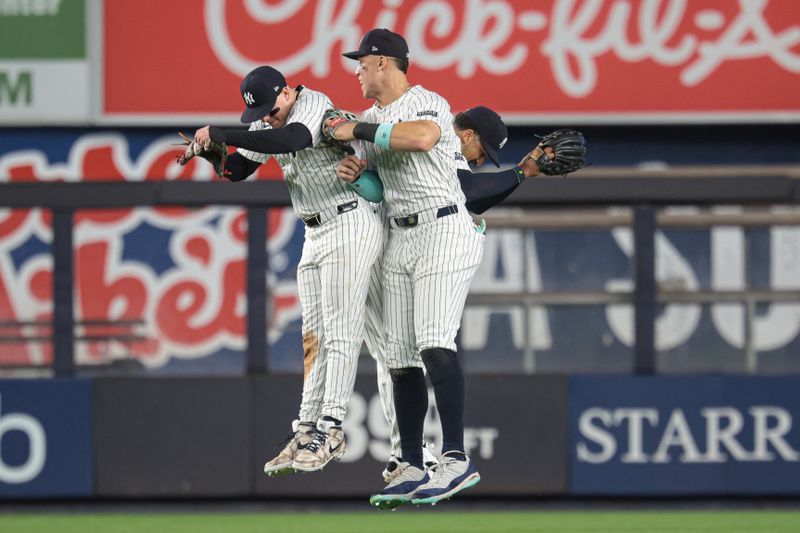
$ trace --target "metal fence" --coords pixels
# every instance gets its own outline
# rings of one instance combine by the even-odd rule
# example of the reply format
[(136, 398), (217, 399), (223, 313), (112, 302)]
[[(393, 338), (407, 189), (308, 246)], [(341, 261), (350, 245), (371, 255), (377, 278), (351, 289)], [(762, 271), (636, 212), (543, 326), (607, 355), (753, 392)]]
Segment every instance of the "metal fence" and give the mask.
[[(657, 304), (675, 302), (743, 302), (748, 310), (745, 331), (749, 369), (758, 364), (752, 344), (752, 321), (756, 302), (800, 302), (800, 291), (745, 290), (737, 291), (691, 291), (680, 288), (657, 286), (655, 274), (655, 235), (658, 228), (705, 228), (718, 225), (757, 227), (776, 225), (800, 225), (800, 181), (795, 167), (777, 167), (754, 175), (754, 169), (675, 169), (651, 172), (622, 169), (588, 169), (572, 179), (542, 178), (527, 183), (507, 200), (505, 206), (524, 208), (513, 214), (485, 216), (491, 227), (523, 230), (631, 227), (634, 241), (633, 290), (624, 292), (600, 291), (471, 295), (467, 305), (518, 305), (527, 310), (539, 304), (573, 305), (631, 303), (635, 313), (634, 373), (647, 374), (655, 372), (655, 323)], [(53, 371), (58, 378), (75, 374), (74, 345), (81, 337), (76, 335), (76, 322), (73, 312), (73, 224), (75, 210), (132, 207), (233, 205), (247, 208), (247, 374), (267, 373), (268, 349), (263, 330), (266, 322), (269, 297), (263, 274), (268, 260), (265, 243), (267, 236), (266, 209), (291, 205), (286, 188), (282, 182), (260, 182), (233, 184), (225, 182), (164, 182), (132, 183), (104, 182), (58, 183), (0, 183), (0, 208), (46, 208), (53, 213), (53, 283), (54, 309), (50, 338), (53, 350)], [(741, 206), (741, 212), (718, 212), (709, 208), (720, 205)], [(525, 370), (533, 371), (532, 347), (526, 347)], [(768, 207), (784, 204), (792, 208), (776, 213)], [(694, 206), (691, 212), (673, 209), (678, 206)]]

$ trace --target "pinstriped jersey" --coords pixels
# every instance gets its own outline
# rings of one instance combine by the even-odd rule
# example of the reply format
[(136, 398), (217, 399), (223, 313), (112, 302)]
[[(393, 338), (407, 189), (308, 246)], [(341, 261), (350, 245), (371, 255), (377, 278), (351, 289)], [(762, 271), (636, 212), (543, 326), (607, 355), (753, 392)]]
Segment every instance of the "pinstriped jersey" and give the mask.
[(430, 120), (438, 124), (441, 134), (440, 139), (430, 152), (398, 152), (382, 148), (372, 143), (362, 143), (369, 168), (377, 171), (384, 185), (384, 199), (387, 205), (387, 215), (391, 217), (406, 216), (432, 208), (464, 203), (465, 199), (456, 173), (457, 165), (456, 154), (460, 154), (460, 141), (456, 135), (452, 124), (453, 119), (448, 102), (439, 95), (417, 85), (408, 90), (395, 101), (382, 108), (377, 103), (363, 113), (362, 121), (373, 123), (396, 123), (404, 121)]
[[(333, 107), (329, 98), (322, 93), (301, 87), (291, 111), (287, 118), (286, 124), (298, 122), (306, 126), (312, 135), (312, 146), (294, 153), (276, 154), (274, 156), (282, 169), (296, 215), (302, 218), (319, 212), (327, 208), (356, 199), (358, 195), (336, 176), (335, 167), (343, 155), (341, 151), (327, 145), (321, 132), (321, 126), (325, 111)], [(251, 160), (263, 163), (274, 155), (239, 149), (239, 153)], [(249, 131), (271, 129), (270, 125), (258, 120), (251, 124)]]

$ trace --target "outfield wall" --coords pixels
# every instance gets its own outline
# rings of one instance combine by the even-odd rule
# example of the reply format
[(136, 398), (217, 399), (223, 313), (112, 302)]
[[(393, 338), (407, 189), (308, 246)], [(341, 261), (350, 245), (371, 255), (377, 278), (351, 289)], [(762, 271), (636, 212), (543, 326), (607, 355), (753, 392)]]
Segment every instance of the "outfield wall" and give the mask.
[[(270, 479), (260, 470), (284, 435), (296, 411), (302, 379), (295, 374), (260, 377), (202, 378), (108, 378), (64, 380), (0, 380), (0, 499), (82, 498), (362, 497), (381, 487), (380, 472), (388, 455), (388, 434), (372, 375), (360, 376), (345, 425), (349, 448), (342, 461), (319, 473)], [(800, 414), (799, 377), (700, 376), (680, 377), (469, 375), (464, 442), (484, 478), (471, 494), (485, 496), (563, 496), (800, 495), (800, 433), (793, 422)], [(425, 433), (440, 443), (432, 396)]]

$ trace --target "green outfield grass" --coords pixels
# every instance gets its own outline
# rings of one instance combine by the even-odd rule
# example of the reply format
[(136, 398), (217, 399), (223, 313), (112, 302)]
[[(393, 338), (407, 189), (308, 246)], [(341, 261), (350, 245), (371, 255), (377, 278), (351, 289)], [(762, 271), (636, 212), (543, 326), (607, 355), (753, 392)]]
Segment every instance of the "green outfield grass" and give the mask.
[(617, 511), (451, 512), (428, 509), (421, 511), (409, 508), (393, 512), (366, 511), (362, 513), (288, 513), (238, 514), (234, 513), (192, 514), (175, 513), (151, 514), (77, 514), (0, 515), (0, 533), (127, 533), (131, 532), (186, 533), (204, 532), (245, 533), (283, 532), (356, 533), (396, 532), (401, 533), (500, 532), (598, 533), (603, 532), (738, 532), (793, 533), (800, 532), (800, 512), (775, 510), (763, 511)]

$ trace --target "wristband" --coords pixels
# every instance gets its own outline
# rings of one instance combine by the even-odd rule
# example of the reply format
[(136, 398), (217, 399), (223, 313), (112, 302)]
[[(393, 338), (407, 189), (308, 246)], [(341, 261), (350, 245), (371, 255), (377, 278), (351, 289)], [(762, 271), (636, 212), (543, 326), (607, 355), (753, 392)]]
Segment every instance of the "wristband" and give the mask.
[(394, 124), (390, 123), (383, 123), (378, 126), (376, 133), (374, 142), (376, 145), (386, 149), (390, 149), (390, 144), (391, 132), (393, 128)]
[(375, 144), (375, 139), (379, 124), (360, 122), (353, 128), (353, 136), (357, 139), (364, 140)]

